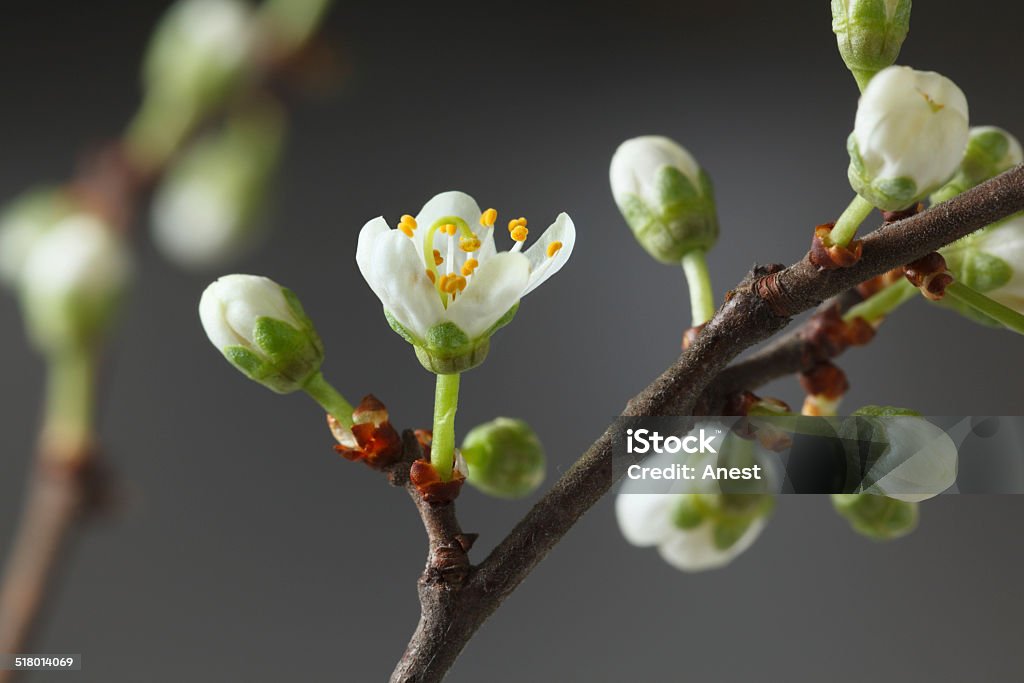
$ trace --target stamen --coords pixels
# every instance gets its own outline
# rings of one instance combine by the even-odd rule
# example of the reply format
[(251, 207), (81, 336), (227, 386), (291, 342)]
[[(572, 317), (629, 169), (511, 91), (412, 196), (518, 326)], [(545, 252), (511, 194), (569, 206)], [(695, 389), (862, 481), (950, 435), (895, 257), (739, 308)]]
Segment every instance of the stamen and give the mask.
[(436, 280), (436, 276), (434, 272), (432, 270), (428, 269), (427, 268), (426, 273), (427, 275), (432, 284), (435, 284)]
[(521, 218), (511, 220), (508, 225), (508, 229), (511, 234), (518, 227), (526, 228), (527, 224), (527, 220), (523, 217), (519, 217)]
[(553, 258), (556, 254), (563, 246), (562, 242), (558, 241), (554, 241), (549, 244), (546, 250), (546, 253), (549, 258)]
[(481, 242), (479, 238), (475, 234), (471, 237), (467, 237), (463, 236), (459, 238), (459, 246), (464, 252), (471, 253), (480, 248)]
[(440, 252), (437, 248), (433, 250), (433, 255), (435, 266), (441, 265), (445, 261), (441, 256)]
[(523, 242), (527, 239), (528, 233), (528, 229), (522, 225), (518, 225), (510, 231), (512, 239), (519, 243)]
[(473, 258), (469, 258), (465, 263), (461, 269), (462, 275), (468, 277), (472, 275), (475, 270), (479, 265), (478, 259)]
[(497, 210), (490, 208), (483, 212), (480, 221), (481, 225), (488, 228), (493, 227), (497, 219)]
[(397, 227), (407, 236), (411, 238), (417, 226), (417, 222), (413, 216), (406, 214), (402, 216)]
[(442, 232), (446, 233), (450, 236), (455, 236), (457, 229), (456, 224), (450, 223), (442, 226)]

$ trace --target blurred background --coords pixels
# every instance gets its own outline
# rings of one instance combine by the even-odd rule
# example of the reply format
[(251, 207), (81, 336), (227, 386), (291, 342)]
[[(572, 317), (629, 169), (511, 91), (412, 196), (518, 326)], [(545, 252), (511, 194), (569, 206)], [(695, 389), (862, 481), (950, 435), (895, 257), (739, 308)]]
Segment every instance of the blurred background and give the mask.
[[(228, 271), (268, 275), (298, 292), (328, 346), (325, 373), (350, 399), (372, 391), (388, 404), (396, 427), (429, 427), (434, 381), (387, 323), (354, 264), (356, 233), (369, 218), (413, 213), (436, 192), (458, 188), (500, 211), (546, 225), (563, 209), (573, 216), (580, 235), (568, 267), (525, 301), (514, 323), (494, 338), (489, 361), (464, 377), (457, 433), (498, 414), (525, 418), (549, 449), (549, 483), (565, 470), (633, 394), (674, 359), (690, 315), (681, 271), (655, 264), (635, 243), (609, 196), (606, 166), (619, 141), (643, 133), (667, 134), (689, 147), (715, 180), (723, 233), (709, 260), (719, 297), (756, 262), (792, 262), (806, 251), (814, 225), (834, 218), (850, 200), (845, 139), (851, 129), (858, 90), (837, 54), (827, 3), (535, 2), (398, 4), (345, 0), (332, 10), (326, 33), (344, 52), (353, 72), (338, 92), (295, 105), (267, 244), (227, 270), (186, 274), (161, 259), (140, 225), (141, 271), (105, 369), (102, 430), (107, 454), (129, 486), (124, 507), (79, 537), (35, 650), (41, 653), (82, 653), (86, 681), (385, 680), (419, 617), (415, 586), (427, 549), (420, 523), (404, 491), (389, 489), (379, 475), (334, 455), (321, 412), (304, 397), (279, 397), (243, 379), (208, 345), (195, 312), (208, 281)], [(1020, 675), (1024, 497), (947, 496), (924, 503), (920, 528), (907, 538), (882, 545), (855, 535), (822, 497), (783, 497), (766, 531), (752, 548), (723, 570), (686, 576), (620, 537), (609, 496), (590, 512), (476, 636), (450, 675), (451, 681), (734, 679), (757, 677), (809, 681), (1013, 679)], [(96, 2), (12, 6), (0, 28), (0, 200), (41, 182), (62, 180), (87, 144), (117, 135), (137, 104), (139, 60), (164, 2)], [(876, 341), (839, 359), (853, 385), (844, 408), (873, 403), (907, 406), (932, 415), (1024, 414), (1020, 339), (915, 301), (884, 325)], [(972, 4), (935, 0), (917, 5), (900, 62), (948, 74), (968, 94), (973, 124), (995, 124), (1024, 135), (1024, 107), (1017, 64), (1008, 57), (1021, 39), (1024, 7), (1008, 0)], [(15, 527), (41, 400), (42, 364), (25, 341), (16, 301), (7, 293), (0, 300), (0, 538), (5, 548)], [(482, 534), (471, 556), (480, 560), (538, 498), (506, 503), (467, 489), (458, 502), (464, 528)], [(800, 405), (799, 387), (789, 379), (764, 391)], [(27, 681), (67, 680), (73, 674), (33, 674)]]

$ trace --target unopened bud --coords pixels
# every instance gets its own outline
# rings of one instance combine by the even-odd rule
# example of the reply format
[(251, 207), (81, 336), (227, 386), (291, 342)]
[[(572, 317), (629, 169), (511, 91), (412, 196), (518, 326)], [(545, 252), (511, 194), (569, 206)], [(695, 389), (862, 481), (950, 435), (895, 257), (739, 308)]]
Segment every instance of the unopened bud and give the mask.
[(33, 246), (43, 235), (74, 210), (74, 205), (66, 193), (59, 189), (47, 187), (32, 189), (15, 198), (5, 207), (0, 215), (0, 281), (12, 288), (19, 286), (23, 268)]
[(909, 29), (911, 9), (911, 0), (832, 0), (832, 27), (837, 37), (839, 51), (847, 67), (853, 74), (862, 90), (876, 73), (894, 64)]
[(489, 495), (506, 498), (517, 498), (525, 496), (534, 491), (545, 478), (545, 456), (543, 446), (535, 433), (524, 420), (500, 417), (474, 428), (466, 435), (461, 451), (468, 465), (468, 482)]
[(873, 540), (890, 540), (909, 534), (918, 524), (918, 504), (899, 500), (881, 495), (863, 494), (832, 494), (832, 501), (835, 508), (840, 515), (848, 520), (853, 530)]
[(957, 173), (949, 182), (930, 197), (932, 204), (941, 203), (1016, 166), (1024, 161), (1021, 145), (1017, 138), (1003, 129), (991, 126), (971, 128), (967, 145)]

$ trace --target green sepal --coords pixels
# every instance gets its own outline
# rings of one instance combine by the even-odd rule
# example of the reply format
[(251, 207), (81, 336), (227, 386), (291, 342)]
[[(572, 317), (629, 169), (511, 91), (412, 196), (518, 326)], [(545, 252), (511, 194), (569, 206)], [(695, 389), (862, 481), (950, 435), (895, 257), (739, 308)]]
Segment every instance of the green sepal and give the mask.
[(918, 504), (872, 494), (832, 494), (832, 500), (835, 510), (850, 523), (852, 529), (858, 533), (874, 540), (890, 540), (906, 535), (915, 529), (918, 521)]
[(627, 195), (621, 199), (620, 208), (636, 239), (647, 252), (658, 261), (668, 264), (677, 265), (685, 254), (696, 249), (709, 250), (717, 242), (719, 227), (712, 184), (709, 175), (701, 169), (699, 173), (697, 186), (683, 173), (675, 167), (666, 165), (659, 170), (655, 180), (660, 206), (650, 206), (638, 195)]
[(715, 521), (713, 529), (713, 543), (716, 549), (724, 551), (733, 546), (746, 532), (754, 521), (756, 517), (750, 516), (742, 517), (725, 517)]
[(902, 417), (906, 416), (921, 417), (921, 413), (910, 409), (891, 406), (867, 405), (858, 409), (851, 414), (854, 416), (877, 417)]
[(254, 381), (260, 382), (273, 370), (258, 355), (243, 346), (236, 345), (225, 347), (222, 351), (225, 358), (241, 372)]
[(423, 346), (425, 342), (410, 331), (401, 324), (390, 311), (385, 308), (384, 312), (386, 320), (393, 331), (409, 343), (415, 346)]
[[(974, 246), (986, 231), (974, 234), (940, 251), (945, 259), (949, 270), (957, 281), (981, 293), (989, 292), (1006, 284), (1013, 277), (1013, 270), (1009, 263), (990, 253), (982, 251)], [(947, 296), (935, 303), (945, 308), (952, 310), (973, 321), (990, 327), (1003, 328), (1002, 324), (974, 308), (952, 297)]]
[(517, 302), (496, 321), (482, 336), (488, 338), (494, 335), (497, 331), (511, 322), (517, 313), (519, 308), (519, 302)]
[(911, 206), (924, 197), (931, 188), (926, 188), (922, 193), (913, 179), (905, 177), (895, 178), (873, 178), (869, 177), (854, 135), (848, 137), (847, 145), (850, 161), (848, 176), (851, 187), (863, 198), (879, 209), (887, 211), (897, 211)]
[(680, 497), (673, 510), (672, 519), (674, 526), (680, 529), (687, 530), (695, 528), (704, 522), (706, 518), (706, 508), (700, 503), (699, 494), (687, 494)]

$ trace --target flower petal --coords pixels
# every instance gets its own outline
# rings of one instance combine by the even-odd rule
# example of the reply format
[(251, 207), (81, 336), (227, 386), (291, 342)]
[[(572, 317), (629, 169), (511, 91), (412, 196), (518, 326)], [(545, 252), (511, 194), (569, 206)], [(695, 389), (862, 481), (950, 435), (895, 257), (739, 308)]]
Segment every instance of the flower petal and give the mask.
[(369, 282), (368, 272), (373, 245), (380, 236), (390, 230), (390, 227), (383, 217), (377, 217), (367, 222), (363, 227), (359, 233), (356, 253), (356, 258), (358, 266), (365, 279)]
[[(482, 213), (476, 201), (470, 195), (457, 191), (449, 191), (438, 194), (428, 201), (416, 216), (417, 226), (415, 238), (421, 254), (423, 249), (423, 241), (431, 226), (441, 218), (448, 216), (456, 216), (465, 220), (470, 229), (477, 233), (481, 230), (480, 221)], [(448, 237), (436, 230), (433, 237), (433, 244), (432, 249), (438, 249), (443, 257), (447, 258)], [(460, 268), (465, 259), (465, 253), (456, 248), (455, 252), (462, 255), (457, 260), (456, 266)]]
[(472, 339), (476, 338), (486, 331), (518, 302), (529, 280), (529, 262), (523, 253), (502, 252), (489, 259), (478, 268), (467, 288), (447, 307), (447, 317)]
[[(529, 293), (558, 271), (570, 257), (574, 246), (576, 235), (574, 224), (570, 217), (564, 212), (557, 217), (555, 221), (541, 236), (535, 243), (524, 252), (530, 263), (530, 280), (522, 296)], [(547, 252), (548, 246), (554, 242), (561, 242), (562, 246), (553, 257), (548, 257)]]
[(423, 337), (428, 329), (444, 320), (444, 310), (437, 291), (429, 280), (413, 241), (397, 230), (387, 230), (373, 240), (364, 276), (373, 291), (398, 322), (416, 336)]
[(693, 572), (718, 568), (726, 565), (752, 545), (765, 526), (765, 520), (760, 518), (753, 521), (740, 538), (727, 549), (721, 550), (714, 545), (714, 532), (712, 524), (706, 523), (690, 531), (677, 530), (659, 545), (659, 554), (669, 564), (679, 570)]
[(615, 511), (620, 530), (625, 538), (630, 544), (643, 547), (661, 544), (676, 530), (673, 521), (673, 510), (679, 499), (678, 494), (664, 493), (620, 493), (615, 499)]

